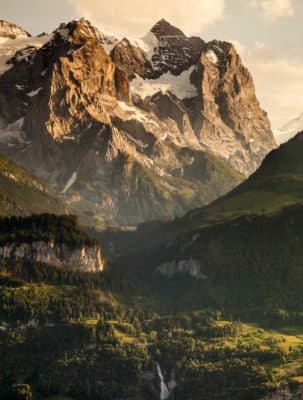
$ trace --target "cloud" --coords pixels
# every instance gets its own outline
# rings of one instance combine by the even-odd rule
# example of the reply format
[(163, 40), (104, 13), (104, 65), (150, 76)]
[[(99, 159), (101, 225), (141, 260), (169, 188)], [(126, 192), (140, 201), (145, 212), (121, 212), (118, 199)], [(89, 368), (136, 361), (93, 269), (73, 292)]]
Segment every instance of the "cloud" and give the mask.
[(256, 87), (257, 96), (260, 101), (261, 105), (268, 113), (274, 128), (279, 128), (291, 119), (296, 117), (303, 112), (303, 61), (286, 58), (282, 58), (279, 52), (276, 54), (268, 48), (264, 43), (256, 42), (252, 48), (247, 48), (235, 40), (233, 43), (249, 69), (253, 76)]
[(278, 18), (288, 16), (294, 16), (294, 11), (293, 7), (292, 0), (251, 0), (251, 5), (258, 10), (260, 10), (265, 18), (273, 22), (277, 20)]
[(67, 0), (74, 5), (79, 18), (83, 16), (91, 20), (105, 30), (110, 31), (119, 36), (123, 35), (140, 36), (146, 33), (146, 29), (151, 28), (159, 19), (164, 18), (181, 29), (186, 33), (191, 34), (198, 33), (204, 28), (224, 18), (225, 4), (225, 0), (143, 0), (113, 0), (109, 1), (101, 0)]

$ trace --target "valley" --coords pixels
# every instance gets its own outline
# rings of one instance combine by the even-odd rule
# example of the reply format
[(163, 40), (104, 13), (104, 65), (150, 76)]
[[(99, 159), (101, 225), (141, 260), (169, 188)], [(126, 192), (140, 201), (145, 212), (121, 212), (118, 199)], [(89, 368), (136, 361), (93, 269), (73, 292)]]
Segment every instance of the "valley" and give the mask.
[(260, 107), (252, 76), (232, 43), (214, 39), (207, 41), (197, 36), (189, 36), (162, 18), (140, 39), (118, 38), (82, 18), (61, 24), (51, 33), (34, 36), (13, 23), (0, 20), (0, 400), (299, 400), (303, 398), (303, 189), (303, 137), (299, 118), (284, 126), (277, 142), (291, 138), (278, 148), (267, 113)]

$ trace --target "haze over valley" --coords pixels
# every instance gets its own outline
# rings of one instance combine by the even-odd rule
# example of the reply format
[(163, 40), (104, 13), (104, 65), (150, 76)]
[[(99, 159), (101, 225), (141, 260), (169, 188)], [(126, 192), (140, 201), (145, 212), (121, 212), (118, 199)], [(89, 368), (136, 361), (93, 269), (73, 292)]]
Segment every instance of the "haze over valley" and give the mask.
[(44, 2), (29, 0), (30, 16), (19, 1), (0, 1), (0, 119), (0, 400), (168, 400), (298, 400), (303, 398), (303, 264), (303, 114), (302, 3), (298, 0), (208, 1), (145, 2), (144, 7), (135, 0), (126, 3), (71, 0)]

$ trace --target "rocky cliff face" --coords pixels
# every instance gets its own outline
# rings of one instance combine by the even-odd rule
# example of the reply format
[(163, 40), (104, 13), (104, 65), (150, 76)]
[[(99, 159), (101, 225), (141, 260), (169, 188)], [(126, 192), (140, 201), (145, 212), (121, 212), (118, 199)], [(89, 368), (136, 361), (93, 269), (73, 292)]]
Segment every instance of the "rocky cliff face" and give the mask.
[(186, 274), (194, 278), (199, 279), (207, 279), (206, 275), (201, 272), (201, 266), (199, 261), (194, 259), (189, 259), (185, 260), (176, 260), (162, 264), (156, 268), (156, 272), (158, 272), (162, 275), (170, 278), (178, 274)]
[(303, 389), (302, 385), (292, 385), (292, 387), (288, 386), (284, 386), (276, 390), (268, 395), (263, 399), (261, 400), (298, 400), (303, 398)]
[(0, 246), (0, 260), (5, 263), (6, 261), (23, 262), (28, 262), (33, 263), (38, 262), (47, 264), (59, 268), (67, 268), (73, 270), (79, 270), (83, 272), (99, 272), (103, 270), (104, 262), (99, 246), (84, 246), (80, 248), (70, 248), (65, 244), (58, 244), (51, 242), (36, 241), (31, 243), (9, 244)]
[(261, 160), (275, 145), (266, 114), (259, 108), (251, 76), (243, 66), (233, 47), (229, 43), (214, 42), (207, 44), (200, 38), (188, 38), (179, 30), (163, 20), (159, 21), (142, 40), (123, 39), (119, 43), (114, 37), (105, 35), (84, 19), (61, 25), (54, 33), (36, 38), (10, 39), (0, 46), (0, 151), (26, 167), (50, 184), (65, 197), (71, 210), (79, 214), (90, 224), (96, 224), (100, 218), (112, 219), (122, 224), (132, 224), (156, 218), (169, 218), (211, 201), (228, 191), (258, 166)]
[(191, 114), (192, 125), (200, 142), (207, 148), (215, 154), (226, 159), (236, 169), (247, 175), (251, 173), (258, 167), (268, 151), (275, 147), (275, 142), (266, 113), (262, 110), (256, 97), (253, 80), (249, 72), (243, 65), (240, 58), (232, 44), (225, 42), (214, 41), (207, 44), (201, 55), (195, 74), (193, 78), (198, 89), (198, 97), (192, 101), (192, 108), (197, 111)]

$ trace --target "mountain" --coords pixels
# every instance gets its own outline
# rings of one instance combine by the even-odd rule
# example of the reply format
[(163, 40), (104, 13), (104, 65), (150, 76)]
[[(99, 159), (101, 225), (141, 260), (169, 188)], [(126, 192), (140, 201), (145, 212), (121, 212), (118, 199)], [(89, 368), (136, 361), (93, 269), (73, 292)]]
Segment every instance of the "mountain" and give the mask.
[(303, 172), (303, 165), (301, 156), (303, 149), (303, 131), (288, 142), (282, 145), (267, 156), (258, 170), (237, 188), (222, 198), (217, 200), (211, 206), (198, 211), (187, 214), (193, 218), (199, 214), (202, 219), (219, 221), (223, 219), (236, 217), (253, 213), (258, 214), (270, 214), (279, 211), (284, 207), (295, 204), (303, 200), (302, 184)]
[(277, 308), (295, 311), (302, 307), (301, 289), (303, 282), (303, 277), (301, 268), (303, 228), (303, 193), (302, 189), (303, 169), (302, 155), (303, 147), (303, 131), (294, 138), (269, 154), (255, 173), (231, 192), (208, 206), (191, 211), (183, 217), (167, 223), (147, 224), (138, 227), (137, 231), (128, 234), (114, 233), (107, 237), (106, 245), (113, 250), (117, 265), (122, 270), (128, 269), (148, 286), (156, 287), (160, 296), (160, 285), (163, 291), (162, 295), (175, 302), (176, 291), (179, 295), (178, 302), (198, 308), (207, 306), (226, 307), (238, 313), (252, 317)]
[(2, 42), (5, 39), (10, 39), (23, 38), (30, 37), (30, 34), (23, 29), (16, 25), (10, 22), (4, 20), (0, 20), (0, 37)]
[(0, 216), (19, 215), (26, 215), (34, 213), (41, 213), (45, 212), (54, 213), (63, 213), (65, 209), (64, 203), (56, 197), (54, 193), (47, 188), (36, 178), (31, 175), (24, 169), (18, 166), (4, 156), (0, 155)]
[(287, 141), (293, 137), (299, 132), (302, 131), (303, 127), (303, 113), (301, 113), (298, 117), (288, 122), (279, 129), (275, 131), (275, 137), (279, 145)]
[(159, 21), (143, 39), (135, 40), (125, 38), (120, 41), (109, 35), (105, 35), (84, 19), (63, 24), (50, 35), (11, 39), (0, 46), (0, 118), (1, 124), (0, 151), (50, 184), (65, 197), (71, 210), (78, 213), (90, 225), (96, 225), (105, 218), (121, 224), (130, 225), (154, 219), (168, 219), (211, 201), (226, 193), (257, 168), (264, 156), (276, 146), (266, 113), (259, 108), (251, 76), (231, 44), (215, 41), (208, 43), (197, 37), (188, 37), (164, 20)]

